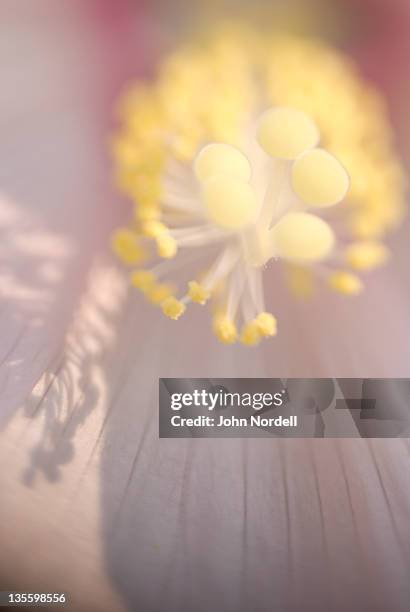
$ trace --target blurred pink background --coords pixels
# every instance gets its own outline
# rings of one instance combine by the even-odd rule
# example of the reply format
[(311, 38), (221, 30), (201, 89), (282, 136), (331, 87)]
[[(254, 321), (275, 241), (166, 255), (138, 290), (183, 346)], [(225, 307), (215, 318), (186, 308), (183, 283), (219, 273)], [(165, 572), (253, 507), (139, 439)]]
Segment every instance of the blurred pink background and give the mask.
[[(410, 377), (408, 257), (410, 221), (388, 239), (394, 255), (391, 265), (369, 277), (367, 292), (355, 302), (321, 293), (309, 304), (296, 303), (286, 292), (281, 276), (270, 279), (268, 293), (283, 324), (278, 339), (256, 350), (223, 347), (206, 331), (206, 314), (190, 313), (179, 329), (127, 290), (125, 278), (107, 251), (109, 232), (131, 213), (127, 204), (114, 190), (108, 147), (115, 100), (129, 80), (151, 74), (159, 58), (190, 30), (195, 20), (237, 15), (250, 8), (247, 2), (164, 2), (33, 0), (22, 3), (6, 0), (0, 5), (0, 294), (0, 492), (0, 588), (70, 591), (72, 609), (84, 610), (167, 609), (265, 610), (262, 599), (253, 609), (254, 585), (282, 611), (305, 602), (316, 609), (405, 610), (410, 596), (408, 584), (409, 543), (408, 446), (407, 440), (159, 441), (156, 426), (157, 380), (159, 376), (393, 376)], [(384, 90), (397, 132), (398, 147), (407, 163), (410, 157), (409, 85), (410, 35), (410, 4), (405, 0), (331, 0), (327, 2), (255, 3), (255, 13), (309, 15), (309, 26), (351, 53), (364, 73)]]

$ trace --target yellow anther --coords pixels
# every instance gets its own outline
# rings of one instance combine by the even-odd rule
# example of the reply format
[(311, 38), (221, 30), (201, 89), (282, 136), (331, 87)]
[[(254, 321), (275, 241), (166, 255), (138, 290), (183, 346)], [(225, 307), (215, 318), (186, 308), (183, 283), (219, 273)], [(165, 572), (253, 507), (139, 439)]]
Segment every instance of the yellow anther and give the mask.
[(210, 179), (204, 184), (203, 191), (204, 203), (208, 214), (210, 218), (214, 223), (223, 228), (229, 230), (240, 230), (251, 224), (255, 219), (258, 211), (256, 197), (254, 192), (249, 183), (242, 180), (224, 175), (219, 175)]
[(232, 320), (225, 316), (217, 315), (214, 320), (214, 331), (217, 337), (222, 343), (227, 344), (233, 344), (237, 339), (237, 329), (235, 324)]
[(240, 179), (247, 182), (251, 177), (251, 167), (247, 157), (236, 148), (226, 144), (213, 143), (204, 147), (197, 156), (194, 163), (194, 172), (199, 181), (204, 182), (218, 174), (226, 174)]
[(158, 220), (160, 216), (160, 209), (157, 205), (143, 206), (139, 204), (141, 203), (137, 203), (134, 208), (134, 213), (135, 217), (138, 221), (143, 222)]
[(132, 195), (139, 204), (144, 207), (153, 207), (158, 205), (162, 194), (162, 189), (158, 179), (147, 176), (134, 178), (134, 183), (132, 186)]
[(335, 240), (333, 231), (329, 225), (317, 216), (306, 213), (295, 213), (286, 214), (274, 227), (271, 231), (271, 235), (273, 251), (273, 256), (278, 256), (290, 261), (298, 263), (312, 263), (324, 260), (329, 256), (334, 246)]
[(256, 320), (255, 320), (248, 323), (244, 326), (242, 330), (240, 339), (242, 343), (248, 346), (254, 346), (260, 342), (262, 335), (259, 324)]
[(210, 297), (210, 292), (197, 282), (195, 281), (188, 282), (189, 290), (188, 294), (192, 301), (199, 304), (204, 305)]
[(168, 234), (162, 234), (156, 238), (157, 245), (157, 249), (159, 256), (168, 259), (172, 258), (176, 255), (177, 251), (177, 244), (174, 238)]
[(164, 224), (159, 221), (155, 220), (145, 221), (141, 226), (141, 230), (144, 235), (152, 238), (156, 238), (167, 233), (168, 229)]
[(257, 325), (259, 331), (262, 336), (267, 337), (271, 336), (275, 336), (277, 332), (277, 322), (275, 317), (271, 314), (267, 312), (262, 312), (257, 316), (255, 321)]
[(359, 212), (352, 216), (351, 223), (351, 230), (353, 235), (359, 239), (368, 240), (376, 239), (383, 235), (383, 222), (371, 211), (367, 211), (363, 212)]
[(257, 139), (262, 148), (271, 156), (286, 159), (294, 159), (308, 149), (313, 147), (318, 143), (320, 135), (317, 127), (313, 120), (303, 112), (290, 108), (272, 108), (264, 113), (260, 119), (257, 131)]
[(125, 228), (116, 230), (112, 236), (111, 241), (112, 248), (115, 253), (124, 263), (132, 265), (140, 263), (146, 259), (146, 252), (140, 243), (139, 243), (137, 234), (131, 230)]
[(146, 296), (150, 302), (156, 305), (160, 305), (163, 301), (169, 297), (171, 297), (175, 289), (170, 285), (163, 283), (165, 284), (155, 284), (151, 287), (147, 288), (145, 292)]
[(346, 195), (349, 188), (349, 177), (345, 169), (336, 158), (326, 151), (322, 149), (314, 149), (303, 154), (294, 162), (292, 170), (292, 185), (295, 192), (306, 204), (319, 207), (326, 207), (331, 206), (341, 201)]
[(294, 264), (288, 264), (287, 269), (287, 281), (290, 289), (297, 298), (304, 299), (308, 299), (313, 295), (314, 289), (314, 279), (312, 271), (305, 266), (301, 266)]
[(140, 150), (131, 139), (123, 138), (116, 138), (112, 144), (112, 151), (118, 162), (122, 164), (127, 167), (132, 166), (136, 166), (140, 160)]
[(333, 290), (342, 294), (351, 296), (358, 295), (363, 289), (363, 285), (359, 277), (349, 272), (343, 271), (339, 271), (334, 273), (329, 277), (328, 281), (329, 285)]
[(136, 179), (135, 176), (135, 170), (130, 170), (127, 166), (119, 165), (115, 174), (115, 183), (119, 190), (127, 194), (128, 195), (132, 195), (134, 191)]
[(364, 271), (373, 269), (384, 264), (388, 259), (390, 254), (386, 246), (377, 241), (364, 241), (351, 244), (346, 250), (345, 254), (347, 263), (354, 269)]
[(133, 286), (139, 289), (144, 292), (148, 291), (154, 287), (156, 280), (154, 273), (148, 270), (135, 270), (131, 275), (131, 282)]
[(186, 306), (180, 301), (173, 296), (168, 297), (162, 302), (161, 307), (164, 314), (171, 319), (176, 320), (185, 312)]

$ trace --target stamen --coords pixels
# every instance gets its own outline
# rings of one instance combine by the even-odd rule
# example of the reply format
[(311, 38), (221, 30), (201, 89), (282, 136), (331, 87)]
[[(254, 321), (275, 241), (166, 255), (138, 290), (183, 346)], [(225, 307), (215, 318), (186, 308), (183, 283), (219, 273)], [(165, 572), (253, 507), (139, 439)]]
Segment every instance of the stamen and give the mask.
[(133, 283), (138, 287), (139, 278), (143, 279), (142, 282), (144, 282), (145, 278), (153, 278), (158, 281), (161, 278), (170, 272), (177, 272), (182, 267), (191, 262), (203, 257), (203, 253), (198, 251), (193, 254), (186, 251), (184, 252), (178, 252), (176, 257), (171, 259), (160, 259), (158, 263), (148, 270), (136, 270), (131, 276), (132, 280), (135, 276), (137, 284)]
[(169, 235), (176, 241), (178, 247), (197, 247), (211, 244), (222, 240), (226, 240), (227, 235), (226, 231), (209, 224), (208, 225), (196, 226), (191, 227), (174, 229), (169, 231)]
[(203, 214), (198, 197), (198, 190), (196, 185), (195, 178), (189, 167), (183, 165), (172, 160), (168, 166), (162, 182), (163, 188), (162, 206), (166, 209), (183, 213), (195, 216), (203, 216)]
[(226, 278), (240, 258), (240, 254), (237, 248), (233, 246), (224, 249), (224, 250), (214, 264), (206, 274), (202, 281), (202, 284), (205, 289), (211, 292), (215, 287), (219, 281)]
[(174, 320), (176, 320), (184, 313), (186, 309), (185, 305), (174, 297), (170, 296), (163, 301), (161, 305), (163, 312), (166, 316)]
[(113, 250), (124, 263), (131, 265), (142, 263), (147, 257), (147, 253), (142, 244), (137, 234), (131, 230), (126, 228), (122, 228), (115, 231), (111, 239), (111, 243)]
[(189, 289), (188, 294), (189, 298), (194, 302), (203, 305), (207, 302), (210, 297), (211, 293), (202, 285), (196, 281), (190, 281), (188, 284)]
[(231, 272), (225, 284), (226, 288), (227, 300), (225, 308), (221, 308), (214, 318), (214, 331), (219, 340), (224, 343), (229, 344), (236, 342), (238, 335), (235, 319), (243, 288), (244, 280), (242, 272), (238, 265)]
[(343, 271), (337, 271), (330, 276), (328, 280), (329, 287), (335, 291), (342, 294), (346, 295), (353, 296), (357, 295), (361, 293), (363, 289), (363, 285), (359, 277), (349, 272)]
[(262, 312), (256, 317), (256, 322), (258, 326), (260, 334), (266, 337), (275, 336), (277, 332), (277, 322), (275, 317), (271, 314), (267, 312)]
[(345, 254), (346, 260), (350, 266), (356, 270), (365, 271), (371, 270), (382, 265), (388, 261), (390, 254), (388, 249), (382, 244), (378, 242), (368, 241), (364, 241), (351, 244), (346, 250)]
[(216, 315), (214, 319), (214, 330), (215, 334), (220, 341), (225, 344), (232, 344), (236, 342), (238, 335), (237, 329), (235, 323), (225, 315)]
[(192, 215), (203, 216), (203, 212), (200, 207), (198, 201), (194, 196), (186, 195), (182, 195), (166, 190), (162, 202), (164, 208), (174, 211), (178, 211)]
[(260, 343), (261, 338), (261, 334), (259, 326), (256, 321), (252, 321), (244, 325), (241, 332), (241, 337), (240, 339), (242, 343), (248, 346), (255, 346)]
[(146, 297), (152, 304), (157, 305), (161, 305), (167, 298), (172, 296), (175, 290), (175, 286), (165, 283), (158, 283), (148, 288), (145, 292)]
[(142, 222), (158, 220), (161, 214), (161, 208), (156, 204), (149, 206), (141, 206), (139, 203), (134, 206), (134, 216), (137, 221)]
[(177, 243), (173, 237), (168, 233), (159, 235), (156, 239), (158, 255), (161, 257), (168, 259), (175, 257), (177, 253)]
[(146, 236), (152, 238), (156, 238), (160, 236), (168, 233), (168, 228), (164, 224), (157, 220), (148, 220), (143, 222), (141, 226), (141, 232)]
[(133, 286), (139, 289), (144, 293), (148, 292), (148, 291), (154, 287), (156, 280), (156, 275), (152, 271), (144, 270), (135, 270), (131, 275), (131, 282)]
[(262, 273), (260, 269), (256, 268), (251, 268), (247, 266), (246, 270), (248, 282), (249, 290), (256, 312), (260, 312), (265, 310), (264, 295), (263, 291), (262, 278)]
[[(230, 277), (227, 282), (227, 296), (226, 313), (229, 319), (235, 320), (239, 304), (241, 303), (241, 297), (243, 294), (246, 279), (242, 269), (237, 265), (230, 274)], [(246, 299), (247, 295), (244, 296)]]

